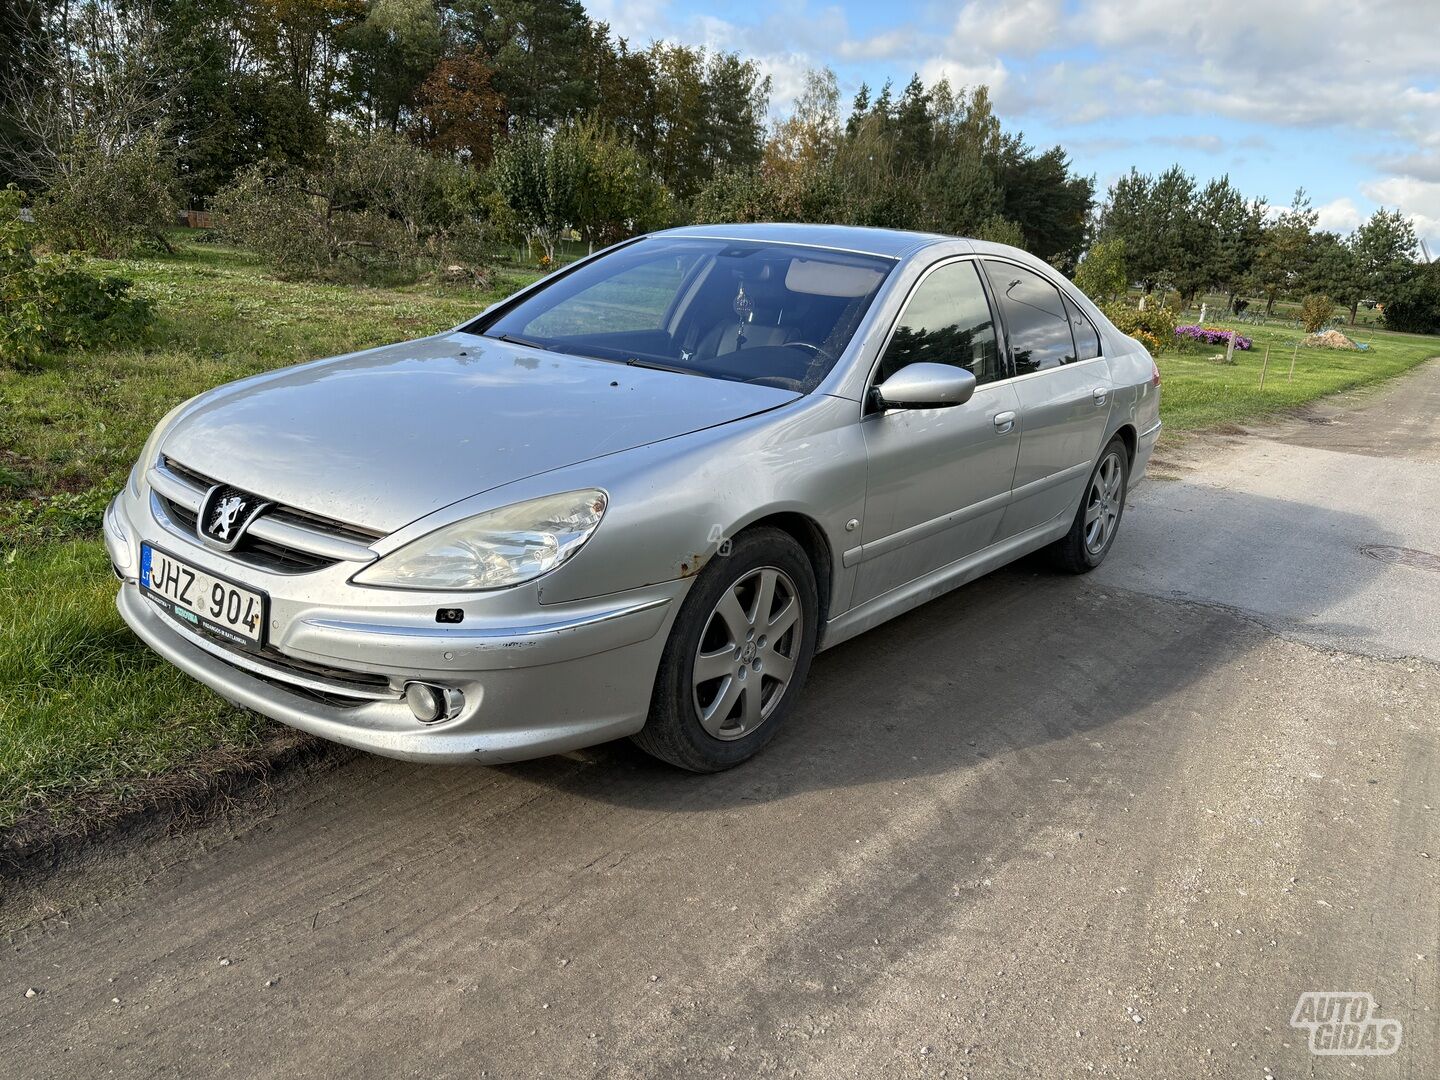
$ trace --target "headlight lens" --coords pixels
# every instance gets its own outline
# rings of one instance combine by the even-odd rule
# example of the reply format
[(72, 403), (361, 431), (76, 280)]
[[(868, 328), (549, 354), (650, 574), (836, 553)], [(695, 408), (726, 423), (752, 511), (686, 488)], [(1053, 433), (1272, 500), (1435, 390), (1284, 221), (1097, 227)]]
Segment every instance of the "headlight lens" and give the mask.
[(409, 589), (470, 591), (505, 588), (526, 582), (553, 570), (575, 554), (598, 527), (607, 505), (607, 494), (596, 488), (548, 496), (499, 508), (441, 528), (414, 541), (363, 569), (351, 579), (358, 584)]

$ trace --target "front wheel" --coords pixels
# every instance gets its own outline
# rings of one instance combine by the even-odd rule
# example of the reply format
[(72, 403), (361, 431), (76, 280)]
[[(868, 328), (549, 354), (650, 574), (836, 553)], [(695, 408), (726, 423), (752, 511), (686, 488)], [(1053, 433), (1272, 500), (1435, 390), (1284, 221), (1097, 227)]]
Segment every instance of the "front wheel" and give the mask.
[(1051, 552), (1058, 567), (1070, 573), (1084, 574), (1100, 565), (1114, 542), (1123, 515), (1128, 484), (1129, 454), (1123, 439), (1117, 436), (1106, 446), (1090, 477), (1070, 529), (1066, 536), (1052, 545)]
[(798, 696), (814, 653), (818, 632), (818, 599), (813, 569), (800, 544), (781, 530), (761, 526), (736, 537), (727, 556), (716, 556), (700, 575), (681, 607), (660, 663), (647, 723), (633, 741), (649, 754), (689, 771), (712, 772), (734, 767), (767, 745)]

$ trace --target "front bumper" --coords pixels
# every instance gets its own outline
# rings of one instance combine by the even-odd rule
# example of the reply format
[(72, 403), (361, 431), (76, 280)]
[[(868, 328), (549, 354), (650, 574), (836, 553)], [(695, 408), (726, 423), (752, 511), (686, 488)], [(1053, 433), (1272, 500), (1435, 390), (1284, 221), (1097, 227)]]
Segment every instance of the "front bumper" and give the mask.
[[(121, 583), (116, 605), (127, 624), (155, 651), (226, 698), (280, 722), (340, 743), (394, 758), (436, 762), (503, 762), (545, 756), (633, 734), (644, 725), (661, 652), (688, 581), (673, 581), (607, 597), (554, 606), (541, 605), (533, 589), (467, 597), (465, 622), (457, 626), (425, 625), (436, 603), (391, 591), (358, 588), (324, 574), (276, 575), (237, 565), (197, 544), (180, 548), (181, 538), (149, 509), (150, 493), (144, 489), (125, 491), (107, 511), (103, 535)], [(270, 648), (261, 653), (237, 651), (176, 622), (145, 597), (135, 579), (142, 539), (166, 548), (189, 561), (271, 594)], [(421, 724), (404, 701), (403, 687), (414, 679), (461, 690), (465, 703), (456, 717), (436, 723)]]

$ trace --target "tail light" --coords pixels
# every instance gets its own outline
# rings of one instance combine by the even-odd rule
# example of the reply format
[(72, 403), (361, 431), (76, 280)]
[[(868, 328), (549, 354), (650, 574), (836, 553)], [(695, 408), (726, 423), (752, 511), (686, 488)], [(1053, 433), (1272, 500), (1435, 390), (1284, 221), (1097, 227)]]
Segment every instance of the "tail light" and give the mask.
[(1152, 374), (1150, 382), (1151, 386), (1157, 388), (1161, 385), (1162, 379), (1158, 365), (1152, 357)]

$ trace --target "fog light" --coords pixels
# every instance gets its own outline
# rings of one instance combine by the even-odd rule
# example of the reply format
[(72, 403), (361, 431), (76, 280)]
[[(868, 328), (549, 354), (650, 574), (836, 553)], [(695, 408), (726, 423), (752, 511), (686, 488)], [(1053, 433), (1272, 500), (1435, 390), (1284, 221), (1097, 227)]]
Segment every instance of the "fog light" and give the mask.
[(464, 703), (463, 693), (456, 689), (418, 682), (410, 682), (405, 685), (405, 699), (417, 721), (427, 724), (450, 719), (459, 715)]

